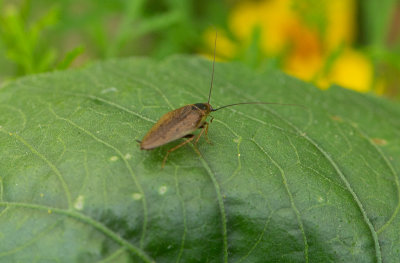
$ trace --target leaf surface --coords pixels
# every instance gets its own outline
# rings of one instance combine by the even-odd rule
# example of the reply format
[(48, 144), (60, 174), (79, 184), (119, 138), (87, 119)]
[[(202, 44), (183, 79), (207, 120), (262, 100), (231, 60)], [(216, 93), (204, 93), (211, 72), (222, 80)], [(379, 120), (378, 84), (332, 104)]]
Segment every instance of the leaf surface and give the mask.
[(215, 107), (243, 101), (262, 101), (300, 104), (307, 107), (268, 105), (242, 105), (215, 112), (208, 133), (211, 145), (201, 138), (196, 149), (191, 143), (171, 153), (163, 170), (161, 164), (166, 151), (182, 141), (176, 141), (151, 151), (141, 151), (137, 143), (163, 114), (183, 105), (207, 101), (212, 63), (195, 57), (176, 56), (162, 61), (138, 58), (97, 63), (87, 68), (25, 77), (0, 88), (0, 262), (273, 262), (397, 262), (400, 257), (399, 177), (400, 169), (400, 106), (385, 100), (336, 87), (323, 91), (278, 72), (259, 74), (237, 64), (217, 63), (211, 104)]

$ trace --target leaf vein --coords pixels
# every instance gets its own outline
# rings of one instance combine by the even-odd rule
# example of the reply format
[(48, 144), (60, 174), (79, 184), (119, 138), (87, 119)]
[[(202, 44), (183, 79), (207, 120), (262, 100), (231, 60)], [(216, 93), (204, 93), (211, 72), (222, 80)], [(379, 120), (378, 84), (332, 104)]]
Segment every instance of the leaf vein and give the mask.
[(58, 221), (51, 225), (47, 227), (45, 228), (48, 228), (40, 232), (29, 240), (12, 249), (8, 251), (5, 251), (0, 253), (0, 257), (4, 257), (5, 256), (14, 254), (21, 251), (34, 243), (42, 237), (55, 228), (58, 224), (60, 220), (58, 220)]
[(251, 141), (264, 153), (279, 170), (283, 181), (284, 186), (289, 197), (292, 209), (295, 212), (299, 227), (302, 234), (304, 245), (304, 252), (305, 262), (309, 262), (308, 253), (308, 243), (307, 238), (299, 210), (298, 209), (295, 204), (293, 196), (288, 185), (288, 183), (283, 168), (272, 158), (268, 152), (252, 138)]
[(14, 137), (28, 148), (33, 154), (37, 156), (45, 162), (56, 175), (61, 183), (62, 187), (67, 199), (67, 205), (70, 210), (72, 207), (71, 195), (68, 186), (65, 181), (61, 173), (55, 165), (44, 155), (37, 150), (21, 136), (16, 133), (11, 134), (11, 133), (6, 132), (4, 129), (0, 129), (1, 132), (5, 134), (10, 135), (9, 134)]
[(126, 159), (125, 157), (120, 150), (103, 140), (97, 137), (92, 133), (74, 122), (66, 118), (60, 116), (50, 107), (49, 106), (50, 111), (54, 114), (57, 119), (62, 120), (68, 123), (74, 127), (82, 131), (88, 135), (90, 137), (96, 141), (110, 148), (118, 154), (123, 161), (133, 180), (140, 193), (141, 193), (143, 197), (142, 196), (143, 215), (143, 220), (142, 233), (140, 241), (140, 247), (143, 247), (143, 244), (146, 233), (148, 217), (147, 207), (147, 203), (144, 192), (140, 184), (129, 163)]
[(178, 166), (175, 166), (175, 174), (174, 172), (175, 185), (177, 193), (178, 198), (181, 204), (183, 221), (183, 226), (184, 230), (183, 231), (181, 243), (177, 259), (176, 260), (177, 263), (179, 262), (182, 256), (185, 243), (186, 239), (186, 235), (188, 231), (187, 226), (187, 219), (186, 210), (182, 196), (179, 189), (179, 182), (177, 176)]
[(359, 128), (355, 125), (352, 125), (366, 140), (376, 151), (381, 157), (393, 176), (395, 181), (397, 192), (397, 197), (398, 199), (396, 208), (389, 219), (380, 229), (376, 230), (377, 234), (379, 234), (387, 228), (393, 221), (399, 212), (400, 210), (400, 186), (399, 177), (390, 161), (389, 160), (383, 152), (377, 145), (373, 143), (371, 138)]
[(228, 252), (227, 231), (227, 222), (225, 209), (223, 200), (220, 187), (215, 175), (206, 161), (200, 151), (197, 150), (195, 146), (191, 144), (191, 146), (199, 156), (201, 161), (211, 180), (214, 186), (216, 193), (221, 216), (222, 226), (223, 248), (224, 262), (227, 263), (228, 261)]
[[(382, 257), (378, 238), (377, 233), (367, 215), (366, 211), (357, 195), (352, 188), (350, 184), (336, 163), (328, 153), (324, 151), (321, 147), (303, 132), (295, 125), (287, 120), (283, 118), (278, 114), (274, 112), (269, 109), (266, 109), (270, 112), (279, 118), (286, 123), (313, 145), (327, 160), (332, 166), (341, 179), (344, 183), (347, 189), (352, 196), (358, 207), (360, 211), (364, 221), (369, 229), (374, 243), (376, 257), (378, 262), (381, 263), (382, 261)], [(252, 117), (255, 119), (257, 118)]]
[(147, 255), (146, 252), (130, 243), (126, 240), (121, 237), (116, 233), (101, 223), (84, 214), (71, 210), (67, 210), (63, 209), (50, 207), (42, 205), (25, 203), (13, 202), (0, 202), (0, 206), (10, 207), (17, 207), (37, 210), (46, 213), (49, 211), (56, 214), (63, 215), (84, 223), (96, 229), (119, 244), (127, 248), (131, 252), (138, 256), (144, 261), (150, 263), (155, 261)]

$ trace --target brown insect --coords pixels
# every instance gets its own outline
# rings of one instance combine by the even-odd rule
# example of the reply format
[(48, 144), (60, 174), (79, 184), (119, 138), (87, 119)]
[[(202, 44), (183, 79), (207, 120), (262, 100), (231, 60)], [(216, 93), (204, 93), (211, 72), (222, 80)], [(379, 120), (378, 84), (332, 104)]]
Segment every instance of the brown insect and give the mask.
[[(210, 113), (227, 107), (244, 104), (274, 104), (283, 105), (302, 106), (295, 104), (286, 104), (263, 102), (245, 102), (226, 105), (215, 109), (209, 104), (213, 85), (215, 58), (215, 53), (217, 37), (217, 33), (216, 32), (212, 71), (211, 86), (209, 91), (209, 95), (207, 103), (202, 103), (190, 104), (167, 113), (162, 116), (147, 133), (143, 138), (142, 141), (139, 141), (141, 150), (151, 150), (181, 138), (186, 138), (188, 139), (167, 151), (162, 163), (162, 169), (164, 166), (169, 154), (174, 151), (195, 139), (195, 144), (195, 146), (204, 132), (209, 143), (209, 141), (207, 136), (209, 123), (206, 120)], [(200, 133), (197, 135), (196, 140), (194, 133), (197, 129), (201, 129)], [(210, 122), (210, 124), (214, 118), (212, 116)]]

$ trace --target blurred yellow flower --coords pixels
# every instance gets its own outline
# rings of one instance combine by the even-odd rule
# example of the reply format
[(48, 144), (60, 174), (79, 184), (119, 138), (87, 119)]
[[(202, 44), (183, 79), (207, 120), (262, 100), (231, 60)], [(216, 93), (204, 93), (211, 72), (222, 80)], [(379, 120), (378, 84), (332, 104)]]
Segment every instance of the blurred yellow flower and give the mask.
[(328, 2), (325, 10), (326, 18), (327, 23), (326, 24), (324, 42), (328, 51), (333, 51), (339, 46), (343, 44), (347, 45), (351, 45), (355, 39), (356, 31), (356, 0), (332, 0)]
[(366, 92), (370, 90), (372, 85), (373, 79), (373, 68), (371, 62), (361, 53), (351, 49), (349, 49), (342, 52), (340, 56), (335, 60), (333, 65), (327, 76), (328, 81), (333, 84), (337, 84), (344, 87), (349, 87), (357, 91), (362, 92)]
[(256, 2), (250, 1), (244, 1), (235, 8), (232, 12), (228, 22), (230, 29), (240, 40), (245, 41), (249, 40), (255, 27), (257, 26), (261, 28), (262, 32), (260, 45), (262, 49), (267, 55), (274, 54), (283, 51), (283, 50), (288, 42), (287, 31), (291, 29), (291, 25), (295, 20), (295, 14), (291, 8), (291, 0), (269, 0)]
[[(236, 38), (236, 42), (230, 40), (222, 34), (217, 45), (223, 47), (218, 49), (218, 53), (227, 58), (234, 58), (241, 48), (246, 48), (252, 39), (255, 28), (260, 30), (259, 48), (264, 56), (280, 58), (282, 69), (287, 73), (308, 81), (312, 81), (322, 88), (326, 88), (333, 83), (359, 91), (369, 91), (373, 84), (373, 67), (371, 61), (360, 52), (350, 48), (355, 38), (356, 18), (356, 0), (305, 1), (283, 0), (264, 0), (260, 1), (242, 1), (231, 11), (228, 24), (230, 30)], [(208, 42), (213, 44), (214, 34), (208, 32), (206, 38)], [(321, 18), (319, 21), (315, 17)]]
[[(221, 60), (221, 56), (223, 58), (233, 58), (234, 55), (237, 51), (236, 45), (225, 35), (223, 31), (218, 29), (218, 53), (216, 58), (220, 60)], [(214, 28), (210, 28), (204, 32), (204, 38), (207, 42), (207, 46), (214, 48), (215, 40), (215, 30)]]

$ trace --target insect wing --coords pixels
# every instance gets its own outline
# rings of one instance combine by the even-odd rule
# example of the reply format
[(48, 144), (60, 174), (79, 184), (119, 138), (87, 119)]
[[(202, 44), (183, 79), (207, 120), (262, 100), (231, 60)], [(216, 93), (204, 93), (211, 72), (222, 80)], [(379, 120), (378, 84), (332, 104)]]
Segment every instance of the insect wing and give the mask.
[(163, 115), (144, 137), (141, 143), (141, 149), (150, 150), (165, 144), (183, 137), (191, 133), (201, 126), (203, 120), (204, 115), (198, 110), (193, 110), (193, 105), (187, 105), (167, 113)]

